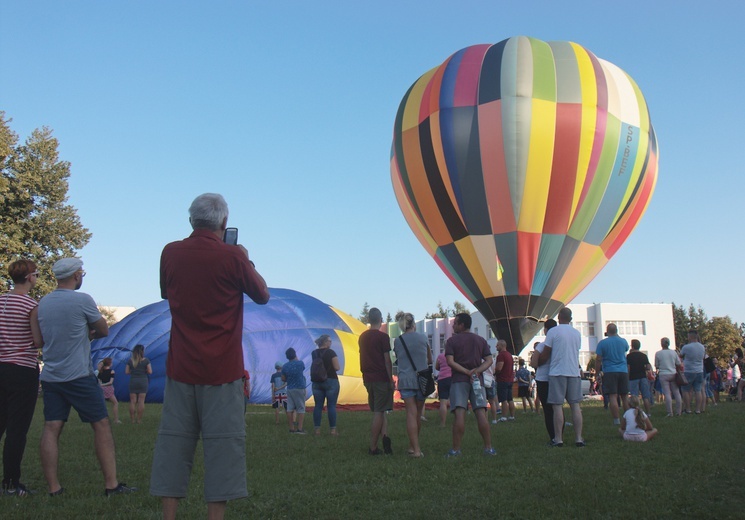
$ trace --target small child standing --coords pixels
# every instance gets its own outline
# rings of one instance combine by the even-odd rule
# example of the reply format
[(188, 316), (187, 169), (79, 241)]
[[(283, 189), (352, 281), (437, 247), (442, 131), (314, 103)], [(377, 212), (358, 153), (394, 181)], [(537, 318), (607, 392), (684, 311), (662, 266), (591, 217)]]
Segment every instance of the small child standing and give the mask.
[(271, 375), (271, 384), (273, 400), (272, 405), (275, 411), (275, 424), (280, 425), (279, 412), (281, 406), (284, 410), (286, 414), (287, 410), (287, 391), (286, 393), (287, 384), (282, 381), (282, 376), (281, 372), (283, 364), (280, 362), (275, 362), (275, 368), (276, 372)]
[(99, 371), (98, 376), (105, 400), (112, 402), (113, 406), (112, 410), (115, 424), (121, 424), (118, 414), (118, 401), (115, 395), (113, 384), (115, 372), (112, 368), (113, 358), (107, 357), (98, 364)]
[(640, 442), (645, 442), (652, 439), (658, 432), (653, 426), (649, 418), (643, 411), (639, 409), (639, 398), (636, 396), (630, 396), (628, 403), (630, 408), (626, 411), (620, 421), (620, 425), (619, 432), (624, 440)]

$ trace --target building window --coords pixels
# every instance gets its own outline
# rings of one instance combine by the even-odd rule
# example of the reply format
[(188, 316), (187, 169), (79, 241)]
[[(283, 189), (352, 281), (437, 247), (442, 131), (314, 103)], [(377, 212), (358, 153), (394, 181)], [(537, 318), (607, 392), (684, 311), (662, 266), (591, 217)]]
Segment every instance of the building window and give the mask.
[(580, 332), (582, 336), (587, 337), (595, 337), (595, 332), (594, 323), (590, 322), (583, 322), (575, 322), (574, 326)]
[(611, 321), (605, 321), (606, 327), (610, 323), (615, 323), (618, 329), (618, 333), (620, 336), (629, 335), (646, 335), (645, 321)]
[(487, 339), (495, 339), (495, 336), (493, 331), (490, 326), (487, 329)]

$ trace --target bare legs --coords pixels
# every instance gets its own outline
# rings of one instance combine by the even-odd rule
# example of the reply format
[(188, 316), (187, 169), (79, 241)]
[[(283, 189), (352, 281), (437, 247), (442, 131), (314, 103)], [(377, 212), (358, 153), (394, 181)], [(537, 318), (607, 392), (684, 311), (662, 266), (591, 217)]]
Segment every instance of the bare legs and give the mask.
[[(465, 423), (466, 409), (459, 407), (454, 410), (454, 418), (452, 434), (452, 451), (460, 451), (462, 440), (465, 430)], [(474, 411), (476, 417), (479, 431), (483, 439), (484, 449), (491, 449), (490, 429), (486, 411), (483, 407)]]
[[(163, 497), (161, 500), (162, 505), (163, 519), (166, 520), (175, 520), (177, 511), (179, 498), (167, 497)], [(221, 502), (209, 502), (207, 506), (208, 520), (221, 520), (224, 518), (226, 507), (226, 501)]]
[(64, 421), (47, 421), (44, 426), (41, 438), (40, 449), (40, 455), (43, 472), (48, 485), (48, 492), (54, 493), (60, 490), (61, 486), (58, 479), (58, 440), (64, 425)]
[[(620, 420), (620, 414), (618, 402), (619, 394), (609, 394), (609, 407), (611, 412), (612, 418), (616, 421)], [(628, 409), (628, 397), (626, 393), (620, 396), (624, 412)]]
[(114, 418), (114, 422), (117, 423), (122, 423), (119, 419), (118, 405), (118, 401), (115, 396), (110, 397), (112, 398), (107, 398), (108, 401), (112, 402), (112, 413)]
[(372, 422), (371, 428), (370, 451), (374, 451), (377, 449), (379, 440), (381, 436), (387, 436), (387, 418), (385, 412), (374, 412)]
[[(554, 441), (557, 443), (563, 443), (563, 435), (564, 417), (563, 404), (555, 405), (548, 405), (553, 407), (555, 436)], [(579, 403), (574, 403), (569, 405), (571, 410), (573, 425), (575, 433), (575, 442), (583, 442), (582, 434), (583, 420), (581, 409)]]
[(440, 426), (445, 428), (446, 424), (447, 416), (449, 405), (449, 399), (440, 399), (439, 408)]
[(407, 432), (409, 439), (409, 454), (415, 457), (419, 457), (422, 455), (419, 443), (419, 432), (421, 428), (421, 416), (424, 405), (424, 401), (418, 401), (414, 396), (404, 399), (406, 411), (406, 418)]
[(129, 411), (130, 419), (133, 424), (135, 423), (140, 424), (142, 420), (144, 414), (144, 410), (146, 394), (142, 393), (134, 394), (136, 393), (130, 393)]
[[(48, 489), (50, 493), (58, 492), (61, 487), (58, 477), (59, 439), (64, 425), (64, 421), (49, 421), (45, 423), (41, 438), (40, 451), (43, 472), (48, 485)], [(116, 475), (116, 464), (114, 442), (109, 421), (106, 417), (105, 419), (91, 424), (94, 432), (94, 442), (95, 450), (104, 478), (106, 489), (112, 489), (119, 485)]]

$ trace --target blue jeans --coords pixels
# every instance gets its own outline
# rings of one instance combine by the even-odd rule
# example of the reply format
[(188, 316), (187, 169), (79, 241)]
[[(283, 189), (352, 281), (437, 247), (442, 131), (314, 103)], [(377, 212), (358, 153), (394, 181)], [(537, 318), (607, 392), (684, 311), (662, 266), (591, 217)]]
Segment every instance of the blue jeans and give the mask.
[(325, 399), (327, 409), (329, 424), (330, 428), (335, 428), (337, 416), (336, 411), (336, 406), (339, 394), (340, 386), (338, 379), (328, 379), (321, 383), (312, 383), (312, 390), (315, 404), (313, 414), (314, 428), (320, 428), (321, 424), (322, 415)]

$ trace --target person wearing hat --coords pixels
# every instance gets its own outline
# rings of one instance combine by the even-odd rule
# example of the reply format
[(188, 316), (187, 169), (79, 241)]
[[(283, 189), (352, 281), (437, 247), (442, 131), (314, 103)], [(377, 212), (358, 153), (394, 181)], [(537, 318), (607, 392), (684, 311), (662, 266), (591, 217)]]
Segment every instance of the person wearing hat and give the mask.
[(105, 402), (92, 366), (90, 340), (108, 336), (108, 326), (90, 295), (78, 291), (82, 285), (85, 274), (81, 258), (74, 257), (58, 260), (52, 268), (58, 288), (41, 299), (38, 308), (38, 322), (43, 341), (44, 368), (40, 376), (43, 392), (45, 422), (41, 440), (41, 463), (50, 496), (61, 495), (64, 490), (58, 479), (59, 438), (72, 406), (84, 422), (90, 423), (93, 429), (95, 450), (105, 481), (105, 495), (129, 493), (137, 489), (118, 482), (114, 442)]
[(275, 424), (280, 425), (279, 413), (280, 407), (287, 411), (287, 383), (283, 382), (281, 373), (283, 365), (283, 363), (278, 360), (275, 364), (275, 373), (272, 374), (270, 380), (272, 391), (273, 401), (272, 406), (275, 411)]

